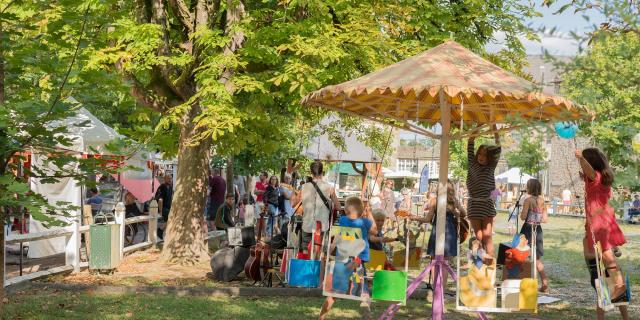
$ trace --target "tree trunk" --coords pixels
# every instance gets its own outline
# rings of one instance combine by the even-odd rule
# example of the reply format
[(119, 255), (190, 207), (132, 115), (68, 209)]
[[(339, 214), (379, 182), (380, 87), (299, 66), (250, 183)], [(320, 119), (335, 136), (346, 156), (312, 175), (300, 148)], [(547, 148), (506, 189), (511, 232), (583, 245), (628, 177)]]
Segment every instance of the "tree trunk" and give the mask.
[(2, 314), (4, 307), (4, 302), (3, 302), (5, 295), (4, 285), (5, 281), (4, 282), (5, 274), (5, 215), (4, 208), (0, 208), (0, 222), (2, 229), (0, 233), (0, 243), (1, 247), (0, 254), (0, 276), (2, 277), (0, 281), (0, 314)]
[(179, 143), (177, 180), (166, 232), (162, 255), (162, 259), (167, 262), (191, 265), (210, 258), (203, 231), (205, 202), (207, 186), (208, 153), (211, 144), (210, 139), (202, 139), (195, 142), (191, 141), (199, 132), (193, 120), (202, 110), (198, 105), (194, 105), (189, 112), (182, 117)]

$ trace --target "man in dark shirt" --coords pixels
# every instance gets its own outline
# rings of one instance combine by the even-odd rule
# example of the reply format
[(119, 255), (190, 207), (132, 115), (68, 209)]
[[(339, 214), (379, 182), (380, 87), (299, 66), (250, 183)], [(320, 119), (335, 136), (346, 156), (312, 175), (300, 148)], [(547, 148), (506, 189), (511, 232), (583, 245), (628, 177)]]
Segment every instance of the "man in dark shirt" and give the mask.
[[(156, 191), (155, 198), (159, 205), (162, 198), (162, 204), (161, 213), (164, 223), (168, 222), (169, 211), (170, 213), (172, 199), (173, 195), (172, 176), (170, 175), (165, 175), (164, 182), (160, 185)], [(158, 236), (163, 238), (163, 234), (164, 228), (158, 227)]]
[(210, 202), (209, 200), (210, 207), (208, 211), (210, 224), (215, 220), (218, 209), (225, 201), (226, 186), (226, 182), (221, 176), (221, 172), (219, 168), (213, 168), (213, 175), (209, 178), (210, 196)]
[(226, 197), (226, 200), (223, 205), (219, 206), (216, 212), (215, 217), (215, 225), (218, 230), (227, 230), (227, 228), (236, 226), (232, 218), (232, 214), (234, 201), (234, 195), (229, 193)]
[(632, 205), (630, 209), (629, 210), (629, 218), (631, 219), (635, 216), (640, 215), (640, 195), (636, 194), (635, 196), (635, 200), (632, 203)]

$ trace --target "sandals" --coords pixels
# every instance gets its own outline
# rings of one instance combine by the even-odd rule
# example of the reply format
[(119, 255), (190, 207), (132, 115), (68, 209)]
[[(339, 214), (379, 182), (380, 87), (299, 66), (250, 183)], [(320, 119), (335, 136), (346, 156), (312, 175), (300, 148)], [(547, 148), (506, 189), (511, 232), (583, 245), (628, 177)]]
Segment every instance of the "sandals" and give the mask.
[(539, 293), (548, 294), (549, 294), (549, 287), (546, 285), (542, 285), (538, 290)]
[(615, 304), (618, 303), (628, 303), (630, 299), (629, 298), (627, 290), (625, 288), (625, 290), (623, 293), (616, 297), (611, 299), (611, 303)]

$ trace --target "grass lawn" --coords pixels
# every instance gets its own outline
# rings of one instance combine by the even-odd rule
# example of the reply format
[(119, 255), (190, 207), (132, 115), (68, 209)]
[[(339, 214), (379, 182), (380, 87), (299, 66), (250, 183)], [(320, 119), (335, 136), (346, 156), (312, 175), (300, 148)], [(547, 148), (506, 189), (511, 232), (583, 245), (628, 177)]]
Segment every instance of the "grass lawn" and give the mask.
[[(11, 295), (2, 313), (2, 319), (292, 319), (310, 319), (317, 318), (323, 298), (284, 297), (262, 298), (231, 298), (177, 297), (173, 295), (104, 295), (48, 290), (20, 292)], [(543, 259), (550, 278), (551, 295), (563, 299), (559, 303), (541, 306), (538, 315), (516, 314), (499, 314), (487, 315), (492, 319), (516, 320), (523, 319), (595, 319), (595, 293), (589, 284), (589, 278), (583, 258), (581, 241), (584, 234), (584, 219), (564, 217), (551, 217), (549, 223), (543, 225), (545, 253)], [(624, 254), (619, 264), (631, 275), (632, 289), (635, 295), (630, 306), (631, 319), (640, 319), (640, 304), (637, 298), (640, 288), (640, 225), (621, 225), (629, 243), (622, 248)], [(425, 301), (411, 300), (407, 306), (400, 309), (395, 319), (429, 319), (431, 306)], [(360, 319), (360, 308), (356, 301), (337, 301), (330, 315), (330, 319)], [(131, 262), (130, 268), (144, 268), (133, 276), (122, 275), (117, 282), (111, 284), (107, 277), (104, 284), (131, 285), (149, 284), (147, 280), (140, 282), (136, 277), (148, 277), (148, 267), (142, 261), (135, 263)], [(155, 285), (183, 285), (184, 280), (189, 287), (196, 283), (200, 286), (244, 285), (238, 282), (226, 283), (204, 283), (211, 280), (202, 277), (190, 282), (178, 277), (170, 281), (162, 280)], [(496, 218), (495, 244), (512, 239), (507, 233), (505, 214), (501, 213)], [(455, 299), (447, 297), (447, 319), (475, 319), (474, 315), (455, 312)], [(372, 308), (374, 319), (381, 314), (388, 304), (374, 301)], [(607, 319), (619, 319), (617, 310), (607, 313)], [(57, 277), (49, 281), (66, 283), (68, 279)], [(450, 290), (456, 288), (450, 283)]]
[[(40, 292), (20, 293), (11, 298), (2, 315), (2, 319), (308, 319), (317, 318), (323, 298), (302, 298), (290, 297), (268, 298), (230, 298), (180, 297), (165, 295), (109, 295), (75, 294), (50, 290), (38, 291)], [(573, 309), (568, 306), (558, 305), (551, 309), (544, 309), (538, 318), (545, 319), (589, 319), (593, 311), (586, 309)], [(413, 300), (397, 314), (396, 319), (426, 319), (430, 313), (430, 305), (425, 302)], [(359, 304), (352, 301), (337, 301), (330, 315), (330, 319), (360, 319)], [(489, 316), (493, 319), (532, 319), (525, 314)], [(450, 312), (446, 315), (446, 319), (473, 319), (471, 315)], [(375, 318), (380, 315), (387, 304), (375, 303), (372, 310)]]

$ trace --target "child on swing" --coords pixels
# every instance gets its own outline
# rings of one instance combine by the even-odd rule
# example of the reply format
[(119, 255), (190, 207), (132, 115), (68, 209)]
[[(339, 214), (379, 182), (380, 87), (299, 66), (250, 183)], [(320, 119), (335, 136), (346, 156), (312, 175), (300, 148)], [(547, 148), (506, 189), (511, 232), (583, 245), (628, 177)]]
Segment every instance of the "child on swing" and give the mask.
[(491, 197), (491, 193), (495, 188), (495, 170), (499, 160), (501, 151), (500, 140), (496, 125), (492, 125), (492, 129), (494, 133), (495, 142), (496, 146), (482, 144), (475, 153), (475, 137), (470, 137), (468, 141), (467, 153), (468, 157), (468, 173), (466, 182), (469, 196), (467, 209), (470, 222), (475, 238), (481, 242), (483, 248), (486, 252), (485, 264), (489, 266), (493, 265), (495, 256), (492, 238), (493, 230), (493, 222), (496, 215), (495, 204)]
[[(611, 196), (611, 188), (614, 178), (613, 173), (603, 152), (597, 148), (589, 148), (582, 150), (576, 150), (575, 155), (579, 162), (581, 169), (580, 175), (585, 181), (585, 207), (586, 213), (585, 236), (583, 240), (584, 257), (590, 272), (591, 284), (595, 289), (595, 282), (598, 277), (594, 241), (600, 243), (602, 250), (602, 258), (607, 273), (615, 282), (615, 289), (610, 293), (611, 303), (629, 302), (626, 286), (620, 269), (617, 264), (613, 249), (626, 243), (625, 238), (617, 223), (613, 209), (608, 203)], [(623, 319), (629, 319), (627, 306), (618, 306)], [(604, 319), (604, 310), (597, 307), (597, 319)]]
[[(365, 243), (364, 249), (358, 256), (354, 263), (362, 264), (364, 267), (364, 263), (369, 261), (369, 237), (377, 237), (378, 232), (376, 225), (370, 215), (371, 214), (365, 214), (364, 202), (359, 197), (348, 197), (345, 202), (345, 215), (341, 216), (338, 222), (339, 226), (354, 228), (360, 228), (362, 232), (362, 236)], [(328, 296), (322, 306), (319, 319), (323, 320), (331, 309), (335, 301), (333, 297)], [(369, 313), (369, 305), (365, 304), (363, 312)], [(363, 291), (368, 293), (368, 290), (365, 283)], [(366, 277), (366, 270), (364, 270), (364, 277)]]
[(531, 179), (527, 181), (526, 190), (528, 197), (524, 200), (522, 210), (520, 213), (520, 219), (524, 222), (520, 234), (524, 235), (529, 243), (532, 244), (532, 236), (535, 228), (536, 236), (536, 268), (540, 276), (542, 283), (539, 292), (544, 293), (548, 293), (548, 279), (544, 270), (544, 266), (542, 262), (543, 250), (543, 232), (540, 223), (546, 223), (548, 219), (548, 214), (544, 205), (545, 201), (542, 195), (542, 187), (539, 179)]

